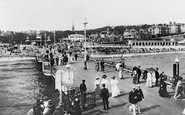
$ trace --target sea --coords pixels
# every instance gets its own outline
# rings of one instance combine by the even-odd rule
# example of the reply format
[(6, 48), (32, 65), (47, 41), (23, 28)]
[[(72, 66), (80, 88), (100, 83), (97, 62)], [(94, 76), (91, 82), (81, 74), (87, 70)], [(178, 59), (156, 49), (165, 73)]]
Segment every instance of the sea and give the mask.
[[(1, 61), (0, 62), (0, 115), (26, 115), (28, 111), (33, 105), (36, 101), (36, 99), (37, 99), (41, 98), (44, 94), (45, 86), (43, 83), (42, 75), (37, 68), (35, 64), (35, 61), (30, 59), (25, 59), (27, 60)], [(158, 67), (160, 72), (164, 71), (166, 75), (172, 76), (173, 74), (173, 64), (175, 63), (175, 59), (177, 56), (180, 61), (179, 60), (180, 70), (180, 75), (185, 78), (185, 53), (171, 53), (167, 54), (148, 55), (140, 56), (134, 56), (125, 58), (125, 64), (131, 66), (136, 66), (140, 65), (142, 70), (151, 67), (155, 68)]]
[(5, 61), (6, 60), (0, 61), (0, 115), (26, 115), (27, 111), (32, 107), (36, 100), (36, 99), (40, 98), (44, 89), (44, 84), (42, 84), (42, 78), (41, 74), (36, 67), (34, 63), (35, 63), (35, 61), (31, 59), (30, 60), (28, 59), (25, 60), (21, 59), (23, 60)]

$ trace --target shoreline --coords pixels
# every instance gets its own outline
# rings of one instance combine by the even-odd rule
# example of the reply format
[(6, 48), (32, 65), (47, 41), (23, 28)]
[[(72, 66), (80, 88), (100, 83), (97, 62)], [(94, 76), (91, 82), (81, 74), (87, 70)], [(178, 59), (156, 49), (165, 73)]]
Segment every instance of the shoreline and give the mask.
[(10, 56), (8, 57), (0, 57), (0, 62), (14, 61), (27, 60), (34, 60), (36, 58), (34, 57), (28, 57), (22, 56), (24, 57), (19, 56), (15, 57)]

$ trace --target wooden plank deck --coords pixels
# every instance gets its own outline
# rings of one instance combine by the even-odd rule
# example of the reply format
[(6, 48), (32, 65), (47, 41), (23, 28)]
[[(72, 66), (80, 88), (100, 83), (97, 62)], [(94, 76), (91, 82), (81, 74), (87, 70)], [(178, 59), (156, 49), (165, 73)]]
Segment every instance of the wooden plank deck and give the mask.
[[(121, 93), (120, 97), (114, 98), (110, 97), (109, 99), (110, 103), (110, 109), (108, 110), (103, 110), (103, 106), (101, 100), (97, 100), (97, 106), (94, 108), (90, 110), (83, 111), (83, 115), (132, 115), (132, 114), (128, 109), (129, 104), (128, 99), (128, 94), (132, 88), (132, 87), (137, 85), (132, 83), (132, 78), (129, 73), (124, 72), (124, 79), (119, 79), (118, 76), (118, 72), (113, 69), (109, 68), (105, 68), (105, 72), (97, 71), (95, 71), (94, 66), (95, 66), (94, 62), (88, 62), (87, 65), (88, 70), (84, 70), (83, 68), (84, 66), (83, 59), (79, 58), (78, 62), (74, 62), (71, 66), (74, 66), (76, 69), (74, 73), (74, 87), (79, 87), (80, 84), (83, 78), (84, 79), (86, 80), (87, 89), (93, 91), (95, 78), (96, 76), (100, 76), (100, 77), (104, 74), (108, 75), (108, 79), (110, 82), (112, 76), (115, 75), (119, 81), (119, 85)], [(142, 115), (182, 115), (182, 112), (185, 107), (185, 101), (181, 100), (175, 100), (173, 97), (169, 98), (163, 98), (158, 95), (158, 91), (159, 87), (147, 88), (145, 84), (145, 81), (141, 81), (140, 85), (143, 91), (145, 98), (145, 99), (141, 104), (141, 109)], [(65, 66), (55, 66), (56, 69), (65, 69)], [(169, 88), (168, 87), (168, 91), (170, 95), (173, 95), (173, 90)], [(111, 93), (111, 88), (109, 85), (109, 90)]]

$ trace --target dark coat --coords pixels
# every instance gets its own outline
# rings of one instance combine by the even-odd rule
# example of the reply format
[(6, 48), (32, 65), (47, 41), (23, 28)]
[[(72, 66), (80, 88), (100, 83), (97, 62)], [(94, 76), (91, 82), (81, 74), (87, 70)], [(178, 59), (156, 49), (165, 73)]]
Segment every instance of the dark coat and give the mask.
[(141, 69), (139, 68), (137, 68), (137, 73), (140, 77), (141, 73)]
[(155, 74), (156, 79), (159, 79), (160, 75), (159, 77), (159, 73), (156, 69)]
[(101, 61), (100, 64), (101, 67), (104, 68), (104, 61)]
[(160, 87), (158, 92), (161, 97), (168, 97), (169, 95), (166, 88), (167, 86), (167, 84), (162, 80), (161, 79)]
[(137, 93), (137, 101), (143, 101), (141, 100), (145, 98), (144, 97), (143, 93), (141, 89), (137, 89), (136, 91)]
[(101, 95), (102, 99), (108, 99), (109, 97), (109, 92), (107, 88), (103, 88), (101, 91)]
[(80, 105), (80, 101), (78, 100), (76, 101), (75, 99), (74, 104), (74, 109), (75, 115), (81, 115), (82, 113)]
[(129, 102), (132, 104), (136, 104), (137, 102), (137, 92), (135, 91), (131, 91), (129, 94)]
[(80, 86), (80, 90), (81, 92), (85, 92), (87, 88), (86, 85), (87, 84), (81, 83)]

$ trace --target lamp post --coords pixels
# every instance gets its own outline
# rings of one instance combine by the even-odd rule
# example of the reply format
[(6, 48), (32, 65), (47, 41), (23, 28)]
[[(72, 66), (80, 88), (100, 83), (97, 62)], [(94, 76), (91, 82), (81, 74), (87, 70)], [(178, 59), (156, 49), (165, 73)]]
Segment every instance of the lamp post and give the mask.
[(46, 38), (47, 36), (45, 32), (45, 34), (45, 48), (46, 46)]
[(85, 17), (85, 22), (83, 23), (84, 25), (84, 29), (85, 43), (85, 47), (84, 60), (84, 70), (87, 70), (87, 57), (86, 44), (87, 46), (86, 41), (86, 25), (88, 24), (86, 19)]
[(179, 77), (179, 60), (177, 56), (176, 55), (175, 62), (173, 65), (173, 76), (174, 78)]

